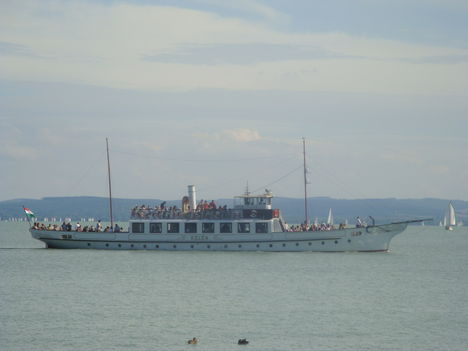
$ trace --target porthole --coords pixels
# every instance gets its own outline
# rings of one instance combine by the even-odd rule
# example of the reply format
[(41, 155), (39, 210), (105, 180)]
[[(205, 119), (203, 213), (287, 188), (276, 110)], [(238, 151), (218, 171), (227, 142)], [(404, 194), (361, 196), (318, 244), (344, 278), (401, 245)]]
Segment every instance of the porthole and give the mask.
[(299, 246), (299, 243), (296, 243), (296, 246)]
[(237, 246), (240, 248), (243, 246), (240, 244)]
[(193, 249), (194, 247), (194, 245), (189, 246)]
[(109, 245), (110, 244), (106, 243), (106, 247), (109, 247)]
[(258, 248), (261, 246), (258, 244), (255, 246)]
[(224, 248), (228, 248), (228, 245), (224, 245)]
[(143, 244), (143, 248), (146, 248), (148, 246), (144, 245)]
[(351, 243), (351, 239), (348, 239), (348, 243)]
[(155, 245), (156, 248), (159, 248), (159, 245)]
[(87, 246), (91, 246), (91, 243), (87, 243)]
[(131, 244), (132, 249), (134, 246), (134, 244)]
[(323, 241), (320, 243), (323, 245), (326, 243)]
[(284, 247), (286, 247), (286, 244), (284, 243), (281, 245)]
[(208, 250), (210, 247), (210, 245), (207, 245)]
[(271, 244), (269, 244), (270, 249), (272, 247), (274, 246)]
[(121, 247), (123, 245), (119, 244), (118, 243), (118, 247)]
[(338, 241), (336, 240), (333, 242), (336, 244), (338, 244)]
[(310, 242), (307, 244), (310, 246), (313, 244)]
[(173, 248), (177, 248), (177, 245), (173, 245)]

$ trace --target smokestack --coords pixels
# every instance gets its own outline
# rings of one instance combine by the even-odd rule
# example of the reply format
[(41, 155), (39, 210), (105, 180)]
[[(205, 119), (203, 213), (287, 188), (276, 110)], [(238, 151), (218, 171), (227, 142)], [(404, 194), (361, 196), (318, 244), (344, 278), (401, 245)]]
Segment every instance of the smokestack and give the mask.
[(193, 212), (196, 208), (196, 193), (195, 186), (193, 185), (188, 185), (188, 191), (190, 208)]

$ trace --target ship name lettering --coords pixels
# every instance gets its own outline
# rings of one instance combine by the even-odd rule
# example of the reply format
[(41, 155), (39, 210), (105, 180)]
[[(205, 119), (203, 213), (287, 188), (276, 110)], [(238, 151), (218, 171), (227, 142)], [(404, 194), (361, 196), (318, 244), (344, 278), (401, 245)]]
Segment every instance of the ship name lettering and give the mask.
[(192, 237), (191, 235), (191, 240), (208, 240), (208, 236), (202, 235), (193, 235)]

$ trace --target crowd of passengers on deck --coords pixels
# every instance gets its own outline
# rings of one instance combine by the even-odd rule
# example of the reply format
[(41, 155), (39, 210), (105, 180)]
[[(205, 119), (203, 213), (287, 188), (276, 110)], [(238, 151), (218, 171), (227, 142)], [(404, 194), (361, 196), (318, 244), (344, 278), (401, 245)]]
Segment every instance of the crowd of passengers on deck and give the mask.
[(166, 219), (186, 217), (189, 218), (195, 218), (209, 216), (222, 218), (228, 212), (227, 205), (221, 206), (217, 206), (214, 200), (210, 202), (202, 199), (197, 205), (195, 210), (192, 212), (189, 205), (186, 212), (176, 206), (167, 206), (165, 201), (159, 205), (154, 207), (143, 205), (134, 207), (131, 212), (131, 217), (134, 219), (140, 219), (159, 218)]
[(46, 225), (46, 224), (38, 222), (33, 223), (32, 229), (38, 230), (59, 231), (65, 231), (88, 232), (122, 232), (124, 229), (117, 224), (113, 227), (109, 226), (104, 227), (99, 220), (95, 225), (88, 225), (82, 226), (78, 221), (75, 226), (68, 222), (69, 223), (63, 222), (62, 225), (54, 224), (50, 223)]
[[(325, 223), (314, 223), (310, 225), (304, 223), (300, 225), (293, 225), (288, 228), (287, 231), (291, 232), (314, 231), (329, 231), (339, 229), (337, 230), (342, 230), (346, 228), (346, 224), (341, 222), (337, 228), (331, 224)], [(366, 227), (367, 223), (358, 216), (356, 219), (356, 228)], [(369, 216), (369, 218), (372, 222), (372, 225), (375, 225), (375, 222), (372, 216)]]

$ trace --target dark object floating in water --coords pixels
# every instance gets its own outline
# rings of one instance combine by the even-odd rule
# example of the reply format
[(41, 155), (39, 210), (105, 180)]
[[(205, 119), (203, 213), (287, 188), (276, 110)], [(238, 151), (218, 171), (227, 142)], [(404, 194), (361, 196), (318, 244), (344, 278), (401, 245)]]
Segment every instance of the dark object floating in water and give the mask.
[(239, 339), (238, 341), (238, 345), (246, 345), (250, 342), (245, 339)]
[(189, 344), (196, 344), (198, 343), (198, 339), (195, 337), (194, 337), (186, 342)]

